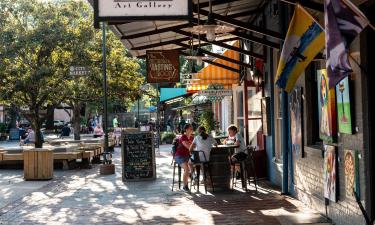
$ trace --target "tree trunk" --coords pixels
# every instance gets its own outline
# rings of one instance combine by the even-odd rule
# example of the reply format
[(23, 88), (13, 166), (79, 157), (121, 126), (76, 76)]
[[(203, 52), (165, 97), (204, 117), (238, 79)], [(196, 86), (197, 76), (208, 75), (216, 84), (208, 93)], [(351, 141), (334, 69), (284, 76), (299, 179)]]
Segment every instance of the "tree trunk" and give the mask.
[(38, 114), (35, 122), (34, 123), (35, 128), (34, 126), (35, 131), (34, 129), (35, 135), (35, 148), (41, 148), (43, 147), (42, 134), (40, 128), (41, 130), (41, 119), (40, 121), (39, 116)]
[(13, 104), (12, 103), (9, 109), (10, 121), (9, 129), (10, 128), (16, 128), (16, 124), (18, 113), (17, 107)]
[(46, 129), (51, 130), (55, 129), (54, 128), (54, 107), (50, 105), (47, 106), (46, 124)]
[(81, 117), (80, 113), (82, 105), (81, 103), (77, 102), (75, 102), (73, 106), (73, 118), (74, 136), (74, 140), (80, 140), (80, 117)]

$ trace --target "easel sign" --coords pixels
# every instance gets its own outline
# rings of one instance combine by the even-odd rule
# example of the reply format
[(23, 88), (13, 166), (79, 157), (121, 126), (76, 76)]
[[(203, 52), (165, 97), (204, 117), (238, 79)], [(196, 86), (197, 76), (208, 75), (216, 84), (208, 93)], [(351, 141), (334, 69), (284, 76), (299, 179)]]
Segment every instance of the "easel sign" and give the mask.
[(135, 132), (123, 132), (122, 137), (122, 177), (123, 181), (137, 181), (152, 180), (156, 179), (156, 169), (153, 133), (151, 132), (144, 132), (139, 131)]

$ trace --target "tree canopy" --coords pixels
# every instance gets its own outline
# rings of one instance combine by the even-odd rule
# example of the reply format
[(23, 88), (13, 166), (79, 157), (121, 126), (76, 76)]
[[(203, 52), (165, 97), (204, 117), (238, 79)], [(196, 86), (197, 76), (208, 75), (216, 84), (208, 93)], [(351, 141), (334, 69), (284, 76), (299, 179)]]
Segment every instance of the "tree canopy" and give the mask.
[[(37, 147), (41, 146), (38, 133), (44, 118), (43, 110), (49, 105), (57, 106), (63, 102), (75, 104), (91, 101), (101, 101), (103, 80), (101, 71), (102, 53), (102, 43), (101, 30), (93, 29), (93, 15), (91, 7), (85, 1), (58, 1), (45, 3), (35, 0), (2, 0), (0, 4), (0, 55), (0, 100), (16, 105), (30, 122), (36, 131)], [(126, 49), (113, 33), (108, 32), (107, 39), (107, 60), (108, 88), (110, 99), (120, 101), (125, 104), (129, 103), (138, 95), (139, 86), (145, 81), (139, 72), (138, 60), (127, 57)], [(74, 66), (86, 66), (92, 71), (91, 75), (84, 77), (69, 77), (69, 67)]]

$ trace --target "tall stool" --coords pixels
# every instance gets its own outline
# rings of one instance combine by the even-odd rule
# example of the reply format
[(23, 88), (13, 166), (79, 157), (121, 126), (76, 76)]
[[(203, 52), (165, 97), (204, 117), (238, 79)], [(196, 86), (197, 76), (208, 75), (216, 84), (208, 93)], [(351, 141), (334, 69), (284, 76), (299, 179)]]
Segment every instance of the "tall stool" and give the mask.
[[(253, 176), (250, 176), (250, 173), (247, 173), (246, 179), (248, 180), (249, 184), (250, 185), (251, 185), (251, 181), (253, 181), (257, 192), (257, 178), (255, 166), (254, 151), (255, 153), (255, 146), (250, 146), (250, 144), (247, 148), (248, 154), (246, 166), (247, 164), (250, 168), (252, 172)], [(246, 172), (248, 172), (248, 166), (246, 169)]]
[(178, 163), (175, 163), (177, 162), (173, 159), (172, 163), (173, 165), (173, 177), (172, 190), (172, 192), (174, 187), (175, 181), (175, 172), (177, 166), (178, 172), (178, 186), (180, 190), (181, 186), (181, 169), (182, 169)]
[(246, 189), (244, 190), (247, 191), (247, 183), (246, 178), (248, 177), (247, 174), (246, 160), (247, 160), (247, 159), (240, 161), (239, 161), (232, 163), (231, 163), (233, 167), (232, 174), (232, 191), (235, 185), (236, 184), (235, 179), (237, 179), (235, 175), (235, 169), (238, 165), (240, 167), (241, 179), (242, 187)]
[[(197, 181), (196, 186), (197, 184), (197, 189), (199, 192), (199, 185), (200, 169), (203, 168), (203, 176), (205, 191), (207, 195), (207, 174), (209, 175), (211, 184), (212, 186), (212, 190), (214, 193), (214, 185), (212, 179), (211, 170), (209, 162), (206, 157), (204, 151), (191, 151), (192, 155), (194, 158), (194, 162), (192, 162), (193, 167), (194, 167), (197, 174)], [(204, 161), (201, 161), (199, 152), (203, 154)], [(192, 181), (193, 183), (193, 179), (191, 179), (191, 185), (189, 186), (193, 186)]]

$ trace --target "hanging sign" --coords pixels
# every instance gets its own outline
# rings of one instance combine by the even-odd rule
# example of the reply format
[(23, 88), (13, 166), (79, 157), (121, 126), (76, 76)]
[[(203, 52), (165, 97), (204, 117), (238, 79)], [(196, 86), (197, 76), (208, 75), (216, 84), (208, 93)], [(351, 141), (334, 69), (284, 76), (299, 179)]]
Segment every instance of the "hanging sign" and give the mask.
[(146, 51), (147, 75), (147, 83), (169, 83), (173, 82), (175, 83), (179, 82), (179, 50), (161, 50), (159, 51), (155, 50), (150, 51)]
[(91, 74), (91, 70), (87, 67), (83, 66), (70, 66), (69, 71), (69, 75), (72, 76), (86, 76)]
[(94, 0), (94, 12), (95, 22), (97, 25), (99, 21), (108, 21), (141, 20), (176, 20), (180, 19), (183, 20), (191, 18), (192, 14), (192, 1), (184, 0), (156, 0), (152, 1), (132, 0)]
[(210, 90), (206, 89), (208, 90), (203, 90), (199, 91), (199, 95), (206, 96), (215, 96), (219, 97), (232, 96), (232, 90), (228, 89), (216, 90)]

